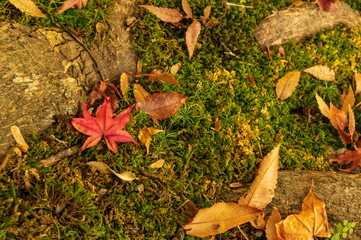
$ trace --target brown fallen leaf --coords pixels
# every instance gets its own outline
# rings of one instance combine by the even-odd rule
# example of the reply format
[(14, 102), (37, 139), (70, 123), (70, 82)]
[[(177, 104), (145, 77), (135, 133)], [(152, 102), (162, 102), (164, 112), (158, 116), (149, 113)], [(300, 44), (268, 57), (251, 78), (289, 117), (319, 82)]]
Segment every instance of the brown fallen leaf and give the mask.
[(348, 109), (349, 117), (349, 121), (348, 126), (349, 132), (351, 139), (351, 143), (353, 140), (353, 136), (355, 132), (355, 118), (354, 113), (350, 105), (348, 105), (349, 111)]
[(338, 130), (343, 130), (347, 127), (348, 123), (348, 121), (346, 113), (340, 110), (333, 105), (331, 101), (330, 106), (330, 121), (333, 127)]
[(103, 40), (104, 40), (106, 36), (106, 32), (104, 24), (102, 22), (98, 22), (96, 25), (96, 30), (99, 35), (102, 41)]
[(322, 66), (318, 65), (313, 67), (305, 69), (304, 72), (310, 73), (312, 75), (320, 80), (330, 81), (334, 81), (335, 79), (335, 71), (325, 66)]
[(91, 93), (90, 92), (91, 102), (92, 105), (95, 101), (96, 100), (102, 97), (105, 98), (109, 97), (111, 102), (111, 105), (113, 109), (117, 109), (119, 107), (117, 94), (119, 96), (121, 96), (117, 88), (112, 84), (104, 82), (100, 80), (95, 85)]
[(265, 231), (267, 239), (268, 240), (275, 240), (276, 234), (276, 223), (277, 223), (283, 220), (282, 219), (279, 212), (277, 208), (274, 208), (270, 216), (267, 221), (266, 225), (266, 229)]
[(214, 121), (215, 126), (214, 129), (215, 131), (219, 131), (221, 128), (221, 121), (217, 118), (215, 118)]
[(331, 237), (331, 234), (329, 230), (325, 205), (324, 201), (317, 196), (314, 191), (312, 186), (309, 193), (304, 200), (302, 206), (302, 210), (299, 214), (290, 215), (284, 220), (276, 223), (276, 239), (283, 240), (290, 240), (297, 239), (304, 240), (308, 239), (312, 240), (315, 237)]
[(188, 27), (186, 34), (186, 43), (189, 54), (189, 58), (191, 59), (193, 55), (194, 50), (197, 43), (197, 40), (201, 30), (201, 23), (194, 19), (192, 24)]
[(188, 0), (182, 0), (182, 7), (187, 16), (187, 18), (192, 18), (192, 16), (193, 18), (192, 11), (188, 2), (186, 1)]
[(43, 13), (35, 4), (32, 0), (10, 0), (11, 5), (12, 4), (22, 12), (30, 15), (34, 17), (45, 18), (47, 17), (43, 14)]
[(125, 181), (130, 181), (130, 182), (136, 179), (137, 179), (134, 173), (130, 172), (131, 171), (126, 171), (122, 173), (118, 173), (113, 170), (106, 164), (102, 162), (93, 161), (85, 163), (88, 165), (95, 168), (96, 169), (101, 172), (104, 173), (109, 174), (107, 173), (112, 173), (118, 177), (119, 178)]
[(179, 70), (182, 64), (180, 62), (178, 63), (173, 65), (170, 70), (171, 74), (176, 75)]
[(257, 216), (256, 219), (255, 219), (250, 222), (253, 227), (257, 229), (264, 230), (266, 227), (265, 213), (263, 212)]
[(349, 91), (347, 95), (345, 97), (342, 102), (342, 106), (341, 111), (345, 112), (347, 115), (348, 111), (348, 105), (353, 106), (355, 102), (355, 97), (353, 91), (351, 87), (351, 84), (349, 87)]
[(235, 182), (228, 185), (230, 186), (228, 187), (233, 188), (238, 188), (242, 186), (243, 186), (243, 184), (238, 182)]
[(71, 8), (77, 7), (79, 9), (86, 6), (88, 2), (88, 0), (66, 0), (64, 3), (58, 10), (55, 14), (56, 15), (60, 14), (67, 10)]
[(148, 164), (148, 168), (151, 168), (156, 169), (160, 168), (164, 165), (165, 161), (164, 159), (161, 159), (157, 161), (149, 165)]
[(279, 52), (282, 56), (286, 56), (286, 53), (283, 47), (281, 46), (279, 46)]
[(152, 127), (143, 127), (139, 132), (138, 137), (141, 142), (145, 145), (147, 150), (147, 154), (149, 153), (149, 149), (151, 140), (152, 140), (152, 136), (160, 132), (163, 132), (163, 130), (156, 129)]
[(298, 84), (300, 78), (300, 74), (302, 74), (298, 71), (295, 71), (287, 73), (284, 77), (283, 77), (279, 79), (276, 85), (276, 93), (277, 95), (280, 100), (284, 100), (291, 96), (293, 92), (296, 88)]
[(354, 78), (356, 85), (355, 95), (356, 95), (361, 92), (361, 73), (359, 73), (355, 72), (354, 77)]
[(14, 125), (10, 127), (11, 132), (19, 148), (22, 152), (26, 152), (29, 148), (29, 146), (25, 141), (21, 133), (20, 128)]
[(180, 21), (183, 17), (181, 13), (177, 10), (168, 8), (157, 7), (145, 5), (141, 5), (139, 6), (145, 8), (154, 14), (160, 19), (163, 21), (171, 23), (175, 23)]
[(331, 162), (337, 162), (345, 165), (350, 163), (352, 162), (351, 166), (349, 168), (345, 169), (338, 169), (345, 172), (349, 172), (353, 170), (355, 168), (360, 165), (361, 161), (361, 151), (347, 151), (347, 152), (340, 155), (339, 157), (332, 159), (328, 160)]
[(138, 59), (137, 64), (137, 70), (136, 75), (137, 75), (141, 74), (142, 70), (142, 63), (141, 59)]
[(257, 175), (246, 194), (239, 199), (238, 204), (250, 206), (261, 210), (267, 206), (271, 202), (274, 195), (274, 191), (276, 187), (278, 174), (278, 168), (279, 154), (280, 144), (265, 156), (260, 165)]
[(146, 81), (147, 82), (153, 81), (156, 82), (163, 84), (171, 84), (179, 86), (179, 84), (178, 82), (171, 74), (154, 69), (150, 74), (141, 74), (138, 76), (146, 76), (148, 77)]
[(136, 107), (137, 111), (142, 110), (148, 114), (154, 119), (159, 120), (165, 119), (175, 115), (183, 106), (185, 102), (186, 98), (182, 95), (178, 93), (174, 92), (166, 92), (162, 93), (158, 93), (150, 95), (145, 98), (145, 102), (137, 102)]
[(328, 106), (320, 96), (316, 93), (316, 98), (319, 108), (321, 112), (325, 117), (330, 118), (330, 108)]
[(201, 237), (205, 237), (210, 235), (214, 235), (222, 233), (232, 228), (253, 220), (262, 212), (258, 209), (247, 206), (234, 203), (219, 202), (208, 208), (200, 209), (194, 218), (190, 222), (183, 226), (186, 231), (187, 235)]
[(134, 88), (133, 93), (137, 103), (143, 103), (145, 102), (145, 98), (150, 95), (142, 86), (138, 84), (134, 84)]
[(129, 88), (129, 84), (128, 77), (126, 73), (123, 73), (120, 78), (120, 85), (121, 91), (124, 97), (126, 96), (126, 93)]

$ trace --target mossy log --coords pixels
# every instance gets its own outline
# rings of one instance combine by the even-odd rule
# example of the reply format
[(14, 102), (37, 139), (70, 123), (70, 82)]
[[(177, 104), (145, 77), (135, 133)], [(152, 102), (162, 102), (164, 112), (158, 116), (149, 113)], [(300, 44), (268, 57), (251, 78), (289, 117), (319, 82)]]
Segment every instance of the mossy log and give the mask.
[[(297, 213), (301, 211), (303, 200), (307, 195), (314, 180), (314, 190), (319, 197), (325, 201), (327, 214), (330, 227), (336, 229), (336, 224), (347, 220), (350, 222), (357, 222), (354, 232), (348, 239), (361, 239), (361, 203), (360, 199), (361, 193), (361, 174), (351, 174), (340, 172), (325, 172), (303, 171), (279, 171), (277, 187), (275, 191), (275, 195), (272, 201), (265, 210), (268, 215), (272, 212), (273, 207), (277, 207), (280, 212), (283, 219), (288, 215)], [(249, 188), (250, 184), (246, 184), (240, 188), (233, 190), (229, 193), (224, 195), (223, 201), (237, 201), (239, 197), (243, 195)]]
[(314, 2), (304, 3), (300, 6), (292, 6), (278, 10), (273, 14), (267, 17), (259, 23), (259, 25), (255, 28), (254, 35), (261, 48), (266, 49), (271, 46), (283, 44), (293, 40), (298, 43), (315, 34), (327, 28), (331, 28), (340, 24), (345, 24), (351, 27), (356, 27), (361, 26), (361, 18), (360, 14), (346, 3), (341, 1), (335, 4), (337, 11), (333, 12), (320, 11), (319, 6)]

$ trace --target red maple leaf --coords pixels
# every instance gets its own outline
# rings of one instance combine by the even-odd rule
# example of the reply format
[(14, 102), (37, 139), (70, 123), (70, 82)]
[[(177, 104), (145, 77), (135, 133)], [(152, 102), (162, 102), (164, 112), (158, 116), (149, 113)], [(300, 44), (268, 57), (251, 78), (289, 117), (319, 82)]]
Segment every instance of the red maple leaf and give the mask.
[(331, 12), (335, 12), (336, 10), (336, 8), (332, 5), (338, 2), (340, 0), (318, 0), (317, 2), (320, 8), (321, 9), (325, 11)]
[(98, 107), (95, 118), (87, 111), (86, 107), (91, 102), (85, 102), (83, 106), (83, 118), (74, 118), (72, 121), (72, 125), (79, 131), (85, 134), (90, 136), (85, 142), (82, 147), (81, 150), (95, 146), (101, 139), (104, 136), (106, 142), (109, 149), (116, 153), (118, 152), (118, 147), (116, 142), (132, 142), (137, 144), (135, 141), (127, 131), (122, 129), (129, 123), (130, 117), (130, 112), (134, 106), (134, 105), (123, 111), (114, 118), (113, 117), (113, 113), (114, 111), (111, 106), (111, 101), (109, 97), (107, 97), (102, 105)]
[(66, 0), (64, 3), (58, 10), (55, 14), (56, 15), (60, 14), (65, 11), (76, 6), (79, 9), (86, 6), (88, 1), (89, 0)]
[(338, 169), (345, 172), (349, 172), (355, 168), (360, 165), (361, 161), (361, 151), (359, 150), (357, 151), (349, 151), (343, 154), (336, 158), (328, 160), (331, 162), (337, 162), (343, 164), (347, 164), (352, 162), (351, 166), (347, 169)]

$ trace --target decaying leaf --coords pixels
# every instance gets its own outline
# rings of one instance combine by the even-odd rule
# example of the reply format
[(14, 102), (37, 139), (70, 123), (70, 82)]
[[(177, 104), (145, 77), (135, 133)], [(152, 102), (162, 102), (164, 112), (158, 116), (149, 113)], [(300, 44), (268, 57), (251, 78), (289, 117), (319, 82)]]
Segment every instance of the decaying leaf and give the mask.
[(207, 6), (204, 10), (204, 16), (201, 16), (200, 18), (202, 23), (205, 24), (206, 24), (206, 22), (210, 15), (211, 11), (211, 6)]
[(200, 237), (205, 237), (210, 235), (214, 235), (222, 233), (232, 228), (253, 220), (262, 212), (255, 208), (247, 206), (234, 203), (219, 202), (208, 208), (200, 209), (194, 218), (188, 223), (183, 227), (188, 235)]
[(256, 219), (255, 219), (250, 222), (253, 227), (257, 229), (264, 230), (266, 227), (265, 213), (263, 212), (257, 216)]
[(217, 118), (215, 118), (214, 121), (215, 126), (214, 129), (215, 131), (219, 131), (221, 128), (221, 121)]
[(158, 7), (151, 6), (145, 5), (141, 5), (139, 6), (145, 8), (154, 14), (160, 19), (163, 21), (171, 23), (175, 23), (180, 21), (183, 17), (181, 13), (178, 11), (174, 9)]
[(322, 10), (330, 12), (335, 12), (336, 10), (336, 9), (333, 4), (337, 3), (340, 0), (318, 0), (317, 3)]
[(278, 169), (279, 153), (280, 145), (276, 146), (271, 152), (266, 155), (262, 161), (257, 175), (246, 194), (239, 199), (238, 204), (250, 206), (261, 210), (267, 206), (267, 204), (271, 202), (274, 195), (274, 191), (276, 187), (278, 174)]
[(170, 74), (165, 72), (160, 71), (162, 70), (157, 70), (155, 69), (149, 74), (140, 74), (140, 76), (146, 76), (148, 77), (146, 81), (148, 82), (153, 81), (164, 84), (173, 84), (179, 86), (179, 84), (177, 80)]
[(354, 77), (356, 85), (355, 95), (356, 95), (361, 92), (361, 73), (357, 73), (357, 71), (354, 75)]
[(230, 183), (229, 186), (231, 188), (238, 188), (242, 186), (243, 186), (243, 184), (238, 182), (233, 182), (235, 183)]
[(189, 27), (187, 30), (186, 35), (186, 44), (188, 49), (189, 55), (190, 60), (192, 56), (197, 42), (197, 40), (201, 30), (201, 23), (196, 20), (193, 20), (193, 22)]
[(21, 133), (20, 128), (14, 125), (10, 127), (11, 132), (17, 144), (19, 149), (23, 152), (26, 152), (29, 148), (29, 146), (25, 141)]
[(277, 223), (283, 220), (282, 219), (279, 212), (277, 208), (274, 208), (270, 216), (267, 221), (266, 225), (266, 229), (265, 231), (267, 239), (268, 240), (275, 240), (276, 234), (276, 223)]
[(127, 109), (118, 114), (114, 119), (113, 114), (114, 111), (111, 106), (110, 99), (106, 98), (101, 106), (99, 106), (96, 112), (96, 116), (94, 117), (87, 111), (86, 107), (91, 102), (85, 102), (83, 106), (83, 118), (76, 118), (72, 119), (72, 125), (79, 131), (86, 135), (90, 136), (83, 145), (80, 150), (83, 150), (95, 146), (102, 138), (104, 136), (107, 145), (109, 149), (115, 153), (119, 152), (118, 151), (118, 147), (116, 142), (132, 142), (137, 144), (135, 141), (127, 131), (122, 129), (129, 123), (130, 117), (130, 112), (134, 105), (131, 106)]
[(349, 110), (348, 109), (349, 117), (349, 121), (348, 126), (349, 132), (351, 139), (352, 142), (352, 139), (355, 132), (355, 118), (354, 113), (350, 105), (348, 106)]
[(96, 30), (99, 35), (101, 39), (101, 40), (105, 39), (106, 35), (106, 32), (104, 24), (102, 22), (98, 22), (96, 25)]
[(148, 164), (148, 168), (151, 168), (156, 169), (160, 168), (164, 165), (165, 161), (164, 159), (161, 159), (157, 161), (149, 165)]
[(188, 18), (192, 18), (193, 17), (192, 12), (192, 11), (188, 2), (186, 1), (188, 0), (182, 0), (182, 6), (184, 11), (187, 15)]
[(321, 112), (325, 117), (330, 118), (330, 108), (328, 106), (320, 96), (316, 93), (316, 98), (319, 108)]
[(67, 10), (71, 8), (77, 7), (79, 9), (86, 6), (88, 2), (88, 0), (66, 0), (64, 3), (58, 10), (55, 14), (56, 15), (60, 14)]
[(335, 79), (335, 71), (331, 69), (326, 66), (325, 66), (318, 65), (313, 67), (305, 69), (304, 71), (311, 74), (312, 75), (320, 80), (330, 81), (334, 81)]
[(349, 151), (345, 153), (334, 159), (331, 159), (328, 161), (333, 162), (337, 162), (345, 165), (352, 162), (351, 166), (349, 168), (345, 169), (338, 169), (345, 172), (349, 172), (353, 170), (355, 168), (360, 165), (361, 161), (361, 152), (359, 151)]
[(128, 77), (126, 73), (123, 73), (120, 78), (120, 85), (121, 91), (124, 97), (125, 95), (126, 97), (126, 93), (129, 88), (129, 84)]
[(136, 106), (137, 111), (142, 110), (148, 114), (154, 119), (159, 120), (165, 119), (175, 115), (183, 106), (185, 102), (186, 98), (182, 95), (178, 93), (174, 92), (166, 92), (162, 93), (158, 93), (150, 95), (145, 98), (145, 102), (138, 102)]
[(282, 56), (286, 56), (286, 53), (283, 47), (281, 46), (279, 46), (279, 52)]
[(138, 137), (141, 142), (145, 145), (147, 150), (147, 154), (149, 153), (149, 149), (151, 140), (152, 140), (152, 136), (160, 132), (163, 132), (163, 130), (156, 129), (152, 127), (143, 127), (139, 132)]
[(138, 59), (137, 64), (137, 70), (136, 75), (137, 75), (141, 74), (142, 70), (142, 63), (141, 59)]
[(300, 78), (300, 74), (302, 74), (298, 71), (295, 71), (287, 73), (284, 77), (283, 77), (279, 79), (276, 85), (276, 93), (277, 95), (280, 100), (284, 100), (291, 96), (293, 92), (296, 88), (298, 84)]
[(93, 104), (94, 103), (96, 99), (98, 99), (102, 97), (106, 98), (109, 97), (111, 102), (112, 107), (113, 109), (117, 109), (119, 106), (117, 99), (118, 100), (117, 94), (119, 96), (121, 96), (117, 88), (112, 84), (101, 81), (98, 81), (95, 85), (91, 93), (90, 94), (91, 100), (91, 104)]
[(304, 239), (308, 239), (312, 240), (314, 236), (317, 237), (330, 237), (331, 235), (329, 230), (325, 205), (324, 201), (317, 196), (314, 191), (312, 186), (310, 191), (304, 200), (302, 206), (302, 210), (300, 213), (288, 216), (285, 220), (281, 221), (276, 224), (276, 239), (283, 240)]
[(342, 102), (342, 106), (341, 110), (347, 114), (348, 112), (348, 105), (353, 106), (355, 102), (355, 97), (353, 91), (351, 87), (351, 84), (349, 87), (349, 91), (347, 95), (345, 97)]
[(171, 67), (170, 71), (172, 73), (170, 74), (176, 75), (179, 70), (182, 64), (180, 62), (175, 64)]
[(143, 103), (145, 102), (145, 98), (150, 95), (142, 86), (138, 84), (134, 84), (134, 88), (133, 93), (137, 103)]
[(338, 130), (343, 130), (347, 127), (348, 123), (348, 121), (346, 113), (342, 111), (337, 108), (331, 103), (330, 104), (330, 121), (333, 127)]
[(35, 4), (32, 0), (10, 0), (11, 5), (12, 4), (22, 12), (30, 15), (34, 17), (37, 17), (46, 18), (46, 17), (43, 13)]
[(130, 172), (131, 171), (126, 171), (122, 173), (118, 173), (113, 170), (106, 164), (102, 162), (92, 161), (85, 164), (95, 168), (96, 169), (101, 172), (104, 173), (109, 174), (107, 173), (112, 173), (118, 177), (119, 178), (125, 181), (132, 181), (136, 179), (137, 179), (134, 173)]

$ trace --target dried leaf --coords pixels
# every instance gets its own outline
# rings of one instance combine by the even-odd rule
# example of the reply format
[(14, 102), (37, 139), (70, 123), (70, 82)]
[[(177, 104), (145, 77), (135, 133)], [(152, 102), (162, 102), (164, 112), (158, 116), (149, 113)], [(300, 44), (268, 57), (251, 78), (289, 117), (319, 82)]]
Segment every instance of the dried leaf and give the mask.
[(340, 137), (340, 138), (344, 144), (350, 144), (352, 142), (351, 135), (343, 130), (337, 129), (338, 133)]
[(219, 131), (221, 128), (221, 121), (217, 118), (215, 118), (214, 122), (215, 126), (214, 129), (215, 131)]
[(214, 235), (222, 233), (232, 228), (253, 220), (262, 212), (257, 209), (248, 206), (240, 205), (233, 203), (227, 203), (222, 202), (218, 203), (209, 208), (200, 209), (195, 217), (188, 223), (183, 227), (186, 231), (187, 235), (195, 236), (200, 237), (205, 237), (210, 235)]
[(349, 91), (347, 95), (345, 97), (342, 102), (342, 106), (341, 110), (347, 114), (348, 112), (348, 105), (353, 106), (355, 102), (355, 97), (352, 89), (350, 85), (349, 87)]
[(188, 0), (182, 0), (182, 6), (184, 11), (187, 15), (188, 18), (192, 18), (193, 17), (192, 12), (192, 11), (188, 2), (186, 1)]
[(197, 20), (193, 20), (193, 22), (189, 27), (187, 30), (186, 35), (186, 44), (188, 49), (189, 55), (190, 60), (192, 56), (197, 42), (197, 40), (201, 30), (201, 22), (200, 24)]
[(282, 56), (286, 56), (286, 53), (283, 47), (281, 46), (279, 46), (279, 52)]
[(160, 132), (163, 132), (163, 130), (155, 129), (152, 127), (143, 127), (139, 132), (138, 137), (141, 142), (146, 146), (147, 150), (147, 155), (149, 152), (150, 143), (152, 139), (151, 135), (152, 136)]
[(311, 74), (312, 75), (320, 80), (331, 81), (335, 81), (335, 71), (325, 66), (322, 66), (318, 65), (313, 67), (305, 69), (304, 71)]
[(14, 125), (10, 127), (11, 132), (19, 148), (22, 152), (26, 152), (29, 148), (29, 146), (25, 141), (22, 135), (20, 129), (16, 126)]
[(22, 12), (30, 15), (34, 17), (39, 17), (46, 18), (46, 17), (43, 13), (35, 4), (32, 0), (10, 0), (10, 4), (11, 3)]
[(96, 30), (102, 40), (106, 37), (106, 33), (104, 24), (100, 22), (99, 21), (96, 25)]
[(137, 75), (141, 74), (142, 70), (142, 63), (141, 59), (138, 59), (137, 64), (137, 70), (136, 75)]
[(268, 220), (266, 225), (266, 229), (265, 233), (266, 233), (267, 240), (275, 240), (276, 230), (276, 223), (277, 223), (283, 220), (282, 219), (279, 212), (277, 208), (274, 208)]
[(317, 3), (319, 5), (320, 9), (321, 9), (328, 12), (335, 12), (336, 10), (336, 9), (333, 4), (337, 3), (340, 0), (318, 0)]
[(295, 71), (287, 73), (284, 77), (283, 77), (279, 79), (277, 84), (276, 85), (276, 93), (278, 97), (280, 100), (284, 100), (291, 96), (293, 92), (296, 88), (298, 84), (300, 77), (300, 72), (298, 71)]
[(119, 96), (121, 96), (117, 88), (112, 84), (101, 81), (98, 81), (90, 94), (91, 99), (91, 103), (92, 105), (95, 101), (96, 100), (102, 97), (106, 98), (108, 97), (110, 98), (111, 104), (113, 109), (117, 109), (119, 107), (117, 94)]
[(147, 76), (147, 82), (153, 81), (156, 82), (163, 84), (171, 84), (179, 86), (179, 84), (177, 80), (170, 74), (168, 73), (164, 73), (160, 70), (158, 70), (154, 69), (150, 74), (142, 74), (139, 76)]
[(88, 2), (88, 0), (66, 0), (64, 3), (58, 10), (55, 14), (56, 15), (60, 14), (67, 10), (71, 8), (76, 7), (79, 9), (86, 6)]
[(263, 212), (257, 216), (256, 219), (255, 219), (250, 222), (253, 227), (257, 229), (264, 230), (266, 227), (265, 213)]
[(361, 92), (361, 73), (355, 73), (354, 76), (355, 81), (356, 85), (355, 95), (356, 95)]
[(118, 177), (119, 178), (125, 181), (132, 181), (136, 179), (137, 179), (134, 173), (127, 171), (124, 172), (120, 174), (111, 169), (108, 165), (102, 162), (92, 161), (85, 164), (95, 168), (96, 169), (101, 172), (104, 173), (109, 174), (107, 173), (112, 173)]
[(180, 62), (172, 66), (170, 70), (171, 74), (176, 75), (179, 70), (182, 64)]
[(347, 127), (348, 123), (347, 117), (346, 113), (338, 109), (331, 103), (330, 104), (330, 121), (333, 127), (338, 130), (343, 130)]
[(179, 22), (183, 17), (181, 13), (178, 11), (174, 9), (158, 7), (151, 6), (145, 5), (141, 5), (139, 6), (145, 8), (154, 14), (160, 19), (163, 21), (173, 23)]
[(243, 184), (238, 182), (233, 182), (235, 183), (232, 183), (228, 186), (231, 188), (238, 188), (242, 186), (243, 186)]
[(321, 112), (325, 117), (330, 118), (330, 108), (328, 106), (320, 96), (316, 93), (316, 98), (319, 108)]
[(148, 164), (148, 168), (159, 169), (157, 168), (162, 168), (163, 164), (164, 166), (165, 160), (163, 159), (161, 159), (157, 161), (149, 165)]
[(313, 239), (313, 237), (331, 237), (329, 230), (325, 205), (324, 201), (317, 196), (314, 192), (312, 186), (310, 191), (304, 200), (302, 206), (302, 210), (300, 213), (288, 216), (286, 219), (276, 224), (276, 239), (301, 239)]
[(209, 18), (211, 11), (211, 6), (207, 6), (204, 10), (204, 20), (207, 20)]
[(123, 73), (120, 78), (120, 85), (121, 91), (124, 97), (125, 95), (126, 97), (126, 93), (129, 88), (129, 84), (128, 77), (126, 73)]
[(160, 120), (168, 118), (175, 115), (183, 106), (185, 102), (186, 98), (182, 95), (178, 93), (174, 92), (167, 92), (163, 93), (158, 93), (151, 95), (147, 96), (144, 103), (138, 102), (136, 106), (137, 110), (144, 110), (147, 114), (151, 115), (153, 119)]
[(274, 195), (274, 191), (276, 187), (278, 174), (278, 165), (280, 144), (269, 153), (265, 156), (260, 165), (258, 172), (258, 174), (254, 180), (246, 194), (239, 199), (238, 204), (250, 206), (261, 210), (267, 206), (267, 204), (271, 202)]
[(150, 95), (142, 86), (138, 84), (134, 84), (134, 88), (133, 93), (137, 103), (143, 103), (145, 102), (145, 98)]
[(349, 122), (348, 127), (351, 138), (351, 141), (353, 141), (353, 136), (355, 132), (355, 118), (354, 113), (350, 105), (348, 105), (349, 111), (348, 109), (349, 117)]
[(345, 172), (349, 172), (353, 170), (355, 168), (360, 165), (361, 161), (361, 152), (357, 151), (349, 151), (345, 153), (334, 159), (331, 159), (328, 161), (333, 162), (337, 162), (343, 164), (347, 164), (351, 162), (352, 162), (351, 166), (349, 168), (345, 169), (338, 169)]

